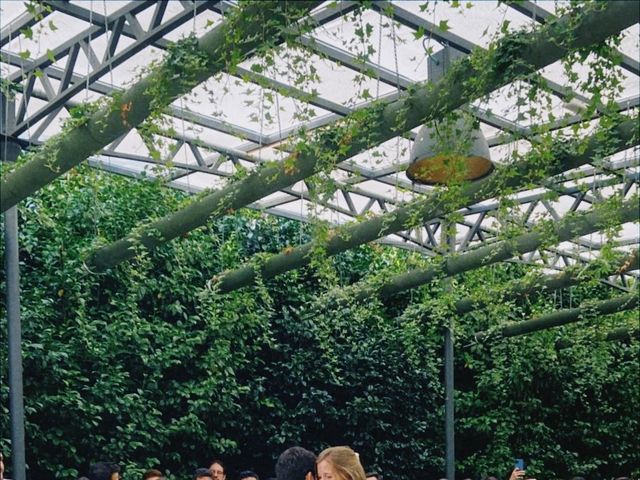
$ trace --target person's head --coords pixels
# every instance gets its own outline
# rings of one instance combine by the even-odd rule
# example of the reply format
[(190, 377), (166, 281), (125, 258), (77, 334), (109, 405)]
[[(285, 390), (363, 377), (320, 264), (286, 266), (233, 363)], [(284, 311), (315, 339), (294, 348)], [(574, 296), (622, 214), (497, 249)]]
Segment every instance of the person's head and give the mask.
[(366, 480), (365, 473), (358, 456), (351, 448), (342, 446), (329, 448), (321, 452), (317, 459), (317, 468), (318, 480)]
[(211, 461), (209, 469), (213, 480), (226, 480), (226, 472), (224, 464), (222, 460), (218, 459), (215, 459)]
[(213, 480), (214, 478), (209, 468), (197, 468), (195, 471), (193, 476), (194, 480)]
[(366, 480), (383, 480), (383, 476), (380, 474), (376, 472), (368, 472), (364, 475), (366, 476)]
[(142, 480), (164, 480), (164, 475), (159, 470), (155, 469), (150, 469), (143, 474)]
[(110, 462), (98, 462), (90, 466), (88, 477), (91, 480), (119, 480), (119, 476), (120, 468), (118, 464)]
[(301, 447), (295, 446), (284, 451), (279, 457), (275, 467), (275, 471), (277, 480), (315, 480), (316, 456), (311, 452)]
[(260, 480), (258, 474), (251, 470), (244, 470), (239, 473), (238, 480)]

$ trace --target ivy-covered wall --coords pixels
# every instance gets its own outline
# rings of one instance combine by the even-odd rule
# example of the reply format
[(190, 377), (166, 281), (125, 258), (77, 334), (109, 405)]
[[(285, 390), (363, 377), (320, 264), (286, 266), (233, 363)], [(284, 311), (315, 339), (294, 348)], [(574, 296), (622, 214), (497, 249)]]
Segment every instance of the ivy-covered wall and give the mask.
[[(238, 212), (101, 275), (90, 272), (82, 262), (95, 247), (120, 238), (145, 218), (157, 217), (176, 209), (185, 199), (155, 182), (132, 181), (80, 167), (52, 184), (20, 206), (20, 233), (28, 474), (29, 479), (74, 478), (94, 460), (113, 459), (125, 465), (126, 478), (134, 478), (147, 467), (169, 469), (173, 478), (184, 478), (215, 455), (228, 458), (232, 467), (251, 467), (268, 476), (278, 453), (295, 442), (318, 451), (326, 445), (352, 444), (365, 464), (396, 480), (442, 477), (444, 444), (441, 330), (452, 298), (438, 285), (429, 285), (386, 303), (318, 304), (318, 296), (339, 284), (348, 284), (380, 271), (399, 272), (411, 265), (415, 254), (376, 246), (361, 247), (335, 257), (320, 267), (289, 272), (264, 285), (220, 295), (205, 286), (210, 278), (260, 252), (276, 252), (309, 241), (310, 227), (248, 211)], [(456, 319), (457, 455), (460, 476), (505, 475), (516, 456), (526, 458), (530, 473), (541, 478), (561, 478), (576, 474), (597, 478), (640, 473), (639, 433), (638, 344), (602, 342), (597, 338), (615, 325), (638, 325), (636, 311), (507, 340), (476, 345), (471, 334), (510, 320), (580, 303), (582, 299), (615, 296), (611, 290), (592, 283), (558, 294), (548, 293), (498, 305)], [(462, 297), (508, 284), (527, 270), (522, 266), (498, 264), (454, 280), (453, 291)], [(6, 316), (3, 297), (0, 306), (0, 448), (9, 453)]]

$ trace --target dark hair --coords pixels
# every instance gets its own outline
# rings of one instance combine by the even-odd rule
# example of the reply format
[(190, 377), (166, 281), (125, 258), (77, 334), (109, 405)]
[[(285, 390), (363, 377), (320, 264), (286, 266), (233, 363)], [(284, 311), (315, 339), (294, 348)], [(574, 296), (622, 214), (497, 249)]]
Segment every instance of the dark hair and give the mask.
[(197, 468), (194, 473), (194, 480), (196, 480), (199, 478), (203, 477), (207, 477), (213, 479), (213, 476), (211, 472), (208, 468)]
[(246, 478), (253, 477), (257, 480), (260, 480), (258, 474), (251, 470), (244, 470), (239, 473), (238, 480), (242, 480)]
[(365, 474), (365, 478), (374, 477), (378, 480), (383, 480), (383, 476), (380, 474), (376, 472), (369, 472)]
[(226, 473), (226, 467), (224, 463), (221, 459), (217, 458), (215, 458), (209, 462), (209, 464), (210, 466), (214, 464), (219, 464), (222, 468), (225, 473)]
[(277, 480), (303, 480), (306, 475), (311, 472), (315, 478), (315, 466), (316, 456), (311, 452), (301, 447), (296, 446), (285, 450), (279, 457), (276, 464), (275, 469)]
[(164, 475), (159, 470), (155, 469), (150, 469), (143, 474), (142, 480), (146, 480), (150, 478), (157, 477), (158, 477), (164, 478)]
[(90, 467), (88, 476), (89, 480), (110, 480), (113, 473), (120, 473), (120, 468), (118, 464), (110, 462), (98, 462), (90, 466)]

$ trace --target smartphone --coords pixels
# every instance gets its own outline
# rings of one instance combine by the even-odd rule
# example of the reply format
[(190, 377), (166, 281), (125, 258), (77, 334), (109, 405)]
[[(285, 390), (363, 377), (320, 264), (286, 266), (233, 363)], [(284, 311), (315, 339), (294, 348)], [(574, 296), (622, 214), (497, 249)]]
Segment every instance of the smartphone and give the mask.
[(525, 464), (523, 459), (516, 459), (515, 462), (515, 468), (520, 470), (524, 470), (525, 468)]

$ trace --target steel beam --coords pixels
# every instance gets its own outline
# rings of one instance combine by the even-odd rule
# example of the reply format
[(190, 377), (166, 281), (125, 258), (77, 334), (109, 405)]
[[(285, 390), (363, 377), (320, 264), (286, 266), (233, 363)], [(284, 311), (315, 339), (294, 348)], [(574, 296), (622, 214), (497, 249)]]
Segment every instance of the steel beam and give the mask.
[[(534, 19), (541, 24), (545, 24), (548, 20), (558, 18), (554, 15), (540, 6), (538, 3), (526, 0), (515, 2), (508, 2), (507, 5), (513, 9), (529, 17)], [(640, 75), (640, 65), (638, 61), (620, 51), (616, 52), (620, 55), (621, 61), (620, 66), (633, 74), (637, 76)]]
[[(559, 310), (525, 321), (510, 324), (502, 327), (496, 332), (495, 336), (499, 339), (523, 335), (537, 331), (544, 330), (576, 322), (597, 316), (611, 315), (618, 312), (635, 309), (638, 305), (638, 296), (635, 292), (631, 294), (596, 303), (592, 302), (586, 302), (577, 308)], [(493, 332), (479, 332), (475, 334), (476, 341), (485, 341), (494, 337)]]
[[(8, 328), (8, 346), (9, 406), (11, 430), (11, 454), (13, 479), (18, 480), (26, 480), (25, 439), (22, 352), (22, 337), (20, 307), (20, 281), (18, 235), (18, 216), (17, 207), (15, 206), (4, 212), (4, 232), (6, 291), (6, 305)], [(15, 162), (21, 150), (20, 144), (4, 137), (0, 143), (0, 153), (3, 162)], [(6, 105), (4, 96), (0, 96), (2, 103)]]

